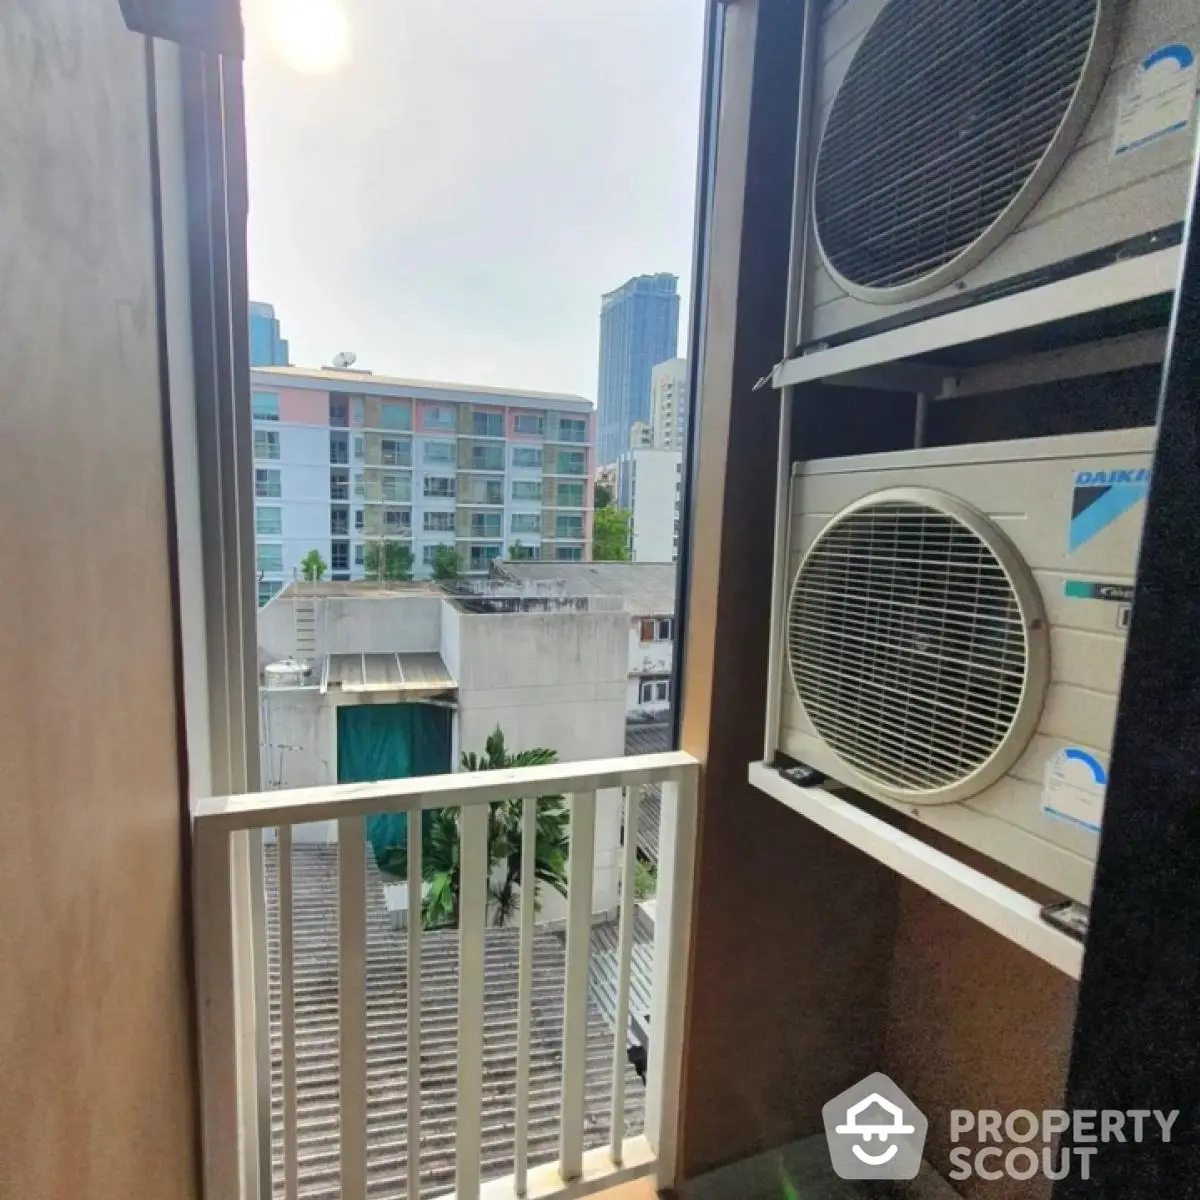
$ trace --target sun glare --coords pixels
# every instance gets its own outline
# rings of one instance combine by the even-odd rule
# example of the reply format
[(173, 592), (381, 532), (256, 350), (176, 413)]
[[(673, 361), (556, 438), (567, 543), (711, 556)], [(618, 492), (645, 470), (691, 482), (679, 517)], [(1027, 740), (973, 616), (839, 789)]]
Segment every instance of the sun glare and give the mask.
[(269, 30), (271, 45), (285, 63), (295, 71), (306, 74), (330, 74), (340, 69), (350, 56), (350, 26), (342, 0), (272, 0), (269, 11)]

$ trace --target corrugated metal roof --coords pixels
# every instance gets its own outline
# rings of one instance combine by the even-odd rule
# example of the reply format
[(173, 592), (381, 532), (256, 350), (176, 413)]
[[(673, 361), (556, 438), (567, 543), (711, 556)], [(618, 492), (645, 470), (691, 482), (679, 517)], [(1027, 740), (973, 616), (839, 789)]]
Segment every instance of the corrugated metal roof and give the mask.
[[(648, 1048), (653, 976), (653, 926), (640, 909), (635, 908), (634, 931), (631, 959), (631, 979), (627, 1044), (638, 1043)], [(619, 974), (619, 925), (615, 922), (606, 922), (593, 927), (591, 942), (590, 983), (591, 998), (610, 1028), (615, 1028)]]
[(604, 595), (621, 597), (628, 612), (635, 616), (671, 616), (675, 610), (677, 567), (674, 563), (597, 562), (583, 563), (508, 561), (494, 567), (497, 574), (514, 580), (531, 582), (552, 581), (561, 582), (567, 596), (589, 596)]
[[(661, 786), (656, 783), (643, 786), (638, 816), (638, 849), (644, 859), (656, 867), (659, 857), (659, 832), (661, 820)], [(625, 751), (627, 755), (655, 753), (671, 749), (671, 724), (665, 721), (645, 722), (629, 721), (626, 727)]]
[[(333, 1200), (339, 1196), (338, 848), (298, 844), (293, 851), (296, 1022), (300, 1200)], [(406, 1068), (408, 1011), (406, 934), (391, 930), (382, 895), (383, 878), (367, 854), (367, 1192), (370, 1197), (406, 1198)], [(422, 937), (421, 1070), (422, 1104), (421, 1191), (424, 1196), (441, 1195), (454, 1187), (456, 1115), (458, 939), (455, 932), (429, 932)], [(482, 1166), (485, 1180), (512, 1171), (518, 980), (518, 930), (488, 930), (485, 940), (485, 1020)], [(552, 1162), (558, 1152), (565, 947), (561, 934), (540, 931), (535, 937), (530, 1136), (530, 1163)], [(277, 847), (266, 847), (272, 1089), (273, 1195), (283, 1196), (282, 1083), (279, 978)], [(595, 1006), (588, 1020), (585, 1146), (604, 1145), (609, 1137), (613, 1032)], [(645, 1088), (630, 1066), (626, 1073), (626, 1132), (629, 1137), (643, 1129)]]
[(458, 684), (438, 653), (419, 653), (335, 654), (327, 657), (322, 677), (322, 690), (333, 688), (346, 692), (390, 692), (432, 694), (456, 689)]

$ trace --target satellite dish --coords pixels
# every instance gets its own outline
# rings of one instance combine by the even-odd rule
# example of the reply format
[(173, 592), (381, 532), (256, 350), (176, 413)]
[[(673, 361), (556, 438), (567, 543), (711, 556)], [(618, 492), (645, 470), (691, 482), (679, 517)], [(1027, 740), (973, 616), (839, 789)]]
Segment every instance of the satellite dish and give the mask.
[(345, 369), (351, 367), (357, 360), (357, 355), (353, 352), (340, 352), (333, 358), (333, 366), (337, 369)]

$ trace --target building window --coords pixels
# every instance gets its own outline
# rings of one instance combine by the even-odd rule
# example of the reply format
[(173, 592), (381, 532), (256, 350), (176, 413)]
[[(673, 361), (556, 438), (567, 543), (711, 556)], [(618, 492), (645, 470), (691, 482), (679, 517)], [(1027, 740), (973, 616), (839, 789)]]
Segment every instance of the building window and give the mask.
[(383, 438), (381, 442), (381, 461), (384, 466), (400, 466), (407, 467), (411, 466), (411, 442), (406, 439), (395, 439)]
[(514, 429), (517, 434), (538, 436), (542, 436), (544, 432), (544, 418), (541, 414), (531, 413), (517, 413), (514, 420)]
[(345, 434), (330, 434), (330, 462), (338, 465), (349, 465), (349, 443)]
[(329, 422), (332, 427), (339, 428), (346, 428), (349, 424), (349, 402), (348, 397), (341, 395), (335, 395), (330, 398), (329, 412), (330, 416)]
[(366, 494), (365, 481), (365, 475), (361, 472), (354, 473), (354, 495), (356, 499), (364, 499)]
[(518, 560), (539, 561), (541, 557), (541, 550), (539, 546), (528, 546), (522, 545), (518, 542), (509, 547), (509, 555), (512, 560)]
[(513, 468), (521, 468), (540, 469), (542, 465), (542, 449), (535, 447), (518, 447), (513, 448)]
[(360, 461), (364, 460), (364, 439), (361, 435), (353, 438), (353, 448), (355, 460)]
[(559, 423), (559, 440), (566, 442), (587, 442), (587, 419), (561, 417)]
[(473, 469), (479, 470), (500, 472), (504, 470), (504, 447), (499, 445), (473, 445), (472, 450), (471, 464)]
[(381, 493), (383, 501), (406, 503), (411, 502), (411, 477), (406, 474), (398, 474), (384, 473), (381, 480)]
[(258, 571), (270, 573), (281, 573), (283, 569), (283, 548), (281, 543), (259, 543), (256, 549), (257, 565)]
[(516, 534), (524, 533), (541, 534), (541, 518), (540, 514), (529, 513), (531, 514), (513, 514), (511, 518), (511, 533)]
[(348, 501), (350, 488), (349, 473), (343, 470), (330, 470), (330, 500), (335, 501)]
[(559, 451), (557, 455), (557, 473), (571, 475), (584, 475), (586, 470), (586, 457), (583, 451)]
[(472, 412), (472, 420), (471, 431), (474, 436), (503, 438), (504, 434), (504, 419), (502, 413), (480, 412)]
[(380, 406), (380, 419), (382, 428), (392, 430), (411, 430), (411, 410), (409, 405), (405, 403), (394, 403), (382, 402)]
[(456, 426), (456, 421), (454, 409), (448, 406), (429, 406), (424, 409), (424, 427), (428, 429), (445, 430), (454, 430)]
[(411, 535), (411, 511), (407, 509), (384, 509), (384, 528), (386, 533)]
[(423, 447), (423, 463), (428, 464), (452, 464), (456, 462), (456, 447), (453, 441), (426, 441)]
[(275, 581), (263, 580), (258, 582), (258, 605), (261, 607), (270, 601), (281, 590), (283, 585), (280, 581)]
[(255, 512), (255, 530), (257, 536), (282, 537), (282, 510), (278, 507), (257, 506)]
[(356, 566), (363, 566), (365, 562), (365, 548), (363, 544), (359, 543), (354, 546), (354, 562)]
[(584, 495), (584, 484), (580, 482), (565, 482), (558, 485), (556, 495), (556, 502), (559, 507), (570, 508), (583, 508), (585, 504)]
[(255, 469), (255, 493), (257, 497), (276, 499), (281, 498), (281, 471), (274, 469)]
[(349, 510), (344, 508), (332, 508), (330, 514), (330, 532), (332, 537), (349, 537)]
[(261, 392), (252, 392), (252, 416), (254, 420), (273, 421), (279, 421), (279, 397), (277, 393)]
[(429, 476), (424, 479), (423, 492), (426, 497), (443, 498), (454, 498), (456, 494), (456, 477)]
[(512, 486), (512, 500), (517, 501), (535, 501), (540, 502), (542, 498), (542, 485), (540, 481), (513, 481)]
[(438, 551), (441, 547), (440, 545), (424, 545), (422, 549), (421, 561), (424, 566), (432, 566)]
[(558, 561), (582, 561), (583, 555), (583, 551), (582, 547), (576, 546), (557, 546), (555, 549), (555, 559)]
[(663, 642), (671, 642), (673, 635), (673, 620), (669, 618), (656, 619), (648, 618), (640, 621), (640, 629), (639, 638), (642, 643)]
[(504, 490), (503, 481), (499, 479), (471, 478), (468, 483), (468, 490), (467, 495), (463, 497), (465, 503), (496, 505), (504, 505)]
[(363, 397), (359, 396), (353, 398), (352, 402), (353, 424), (357, 427), (363, 427), (365, 422), (364, 401)]
[(456, 515), (452, 512), (426, 512), (423, 516), (423, 532), (454, 532), (456, 525)]
[(481, 571), (488, 570), (492, 562), (500, 555), (501, 546), (471, 546), (469, 556), (469, 570), (474, 571)]
[(350, 563), (349, 542), (343, 541), (331, 542), (331, 560), (330, 567), (331, 571), (348, 571)]
[(576, 539), (583, 539), (583, 516), (559, 515), (556, 518), (555, 531), (555, 536), (559, 538)]
[(646, 704), (661, 702), (670, 702), (670, 679), (645, 679), (640, 682), (639, 697), (639, 703)]
[(502, 513), (472, 513), (470, 529), (472, 537), (485, 538), (500, 538), (502, 534)]
[(356, 532), (362, 532), (365, 526), (365, 517), (363, 509), (357, 508), (354, 512), (354, 524)]
[(280, 460), (280, 440), (278, 431), (255, 429), (254, 434), (254, 455), (256, 459), (275, 460)]

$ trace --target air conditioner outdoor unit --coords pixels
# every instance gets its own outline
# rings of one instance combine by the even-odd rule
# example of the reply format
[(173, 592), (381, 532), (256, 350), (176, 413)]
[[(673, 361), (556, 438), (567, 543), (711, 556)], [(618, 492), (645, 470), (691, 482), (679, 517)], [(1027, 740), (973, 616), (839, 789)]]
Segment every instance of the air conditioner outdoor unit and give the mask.
[(807, 247), (798, 341), (810, 346), (852, 339), (866, 331), (995, 293), (1046, 281), (1049, 272), (1068, 275), (1171, 244), (1184, 214), (1194, 136), (1200, 9), (1186, 0), (832, 0), (821, 17), (812, 91), (813, 156), (808, 165), (812, 185), (799, 195)]
[(778, 749), (841, 784), (887, 805), (1065, 895), (1086, 903), (1090, 895), (1155, 431), (1140, 429), (816, 461), (794, 466), (791, 484), (787, 604), (781, 645)]

